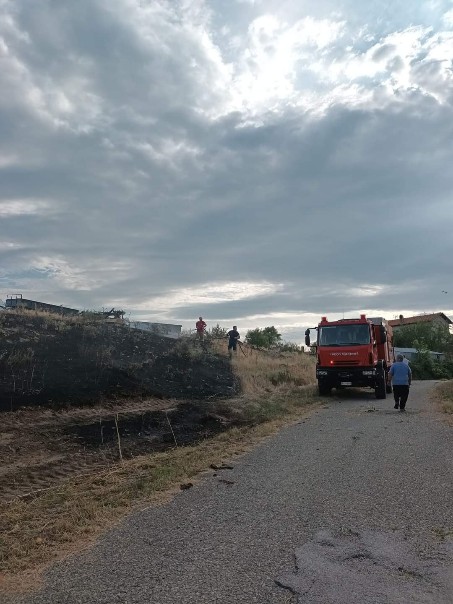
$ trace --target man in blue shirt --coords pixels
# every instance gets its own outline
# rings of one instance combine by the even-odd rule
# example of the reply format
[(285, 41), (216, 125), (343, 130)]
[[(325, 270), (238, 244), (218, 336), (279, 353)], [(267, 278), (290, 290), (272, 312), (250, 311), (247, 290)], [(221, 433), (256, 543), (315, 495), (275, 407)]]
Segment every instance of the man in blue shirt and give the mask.
[(408, 364), (404, 363), (404, 359), (403, 355), (399, 354), (397, 356), (397, 361), (392, 365), (388, 374), (388, 382), (392, 381), (395, 404), (394, 408), (404, 412), (409, 392), (409, 388), (411, 384), (412, 374), (411, 370)]

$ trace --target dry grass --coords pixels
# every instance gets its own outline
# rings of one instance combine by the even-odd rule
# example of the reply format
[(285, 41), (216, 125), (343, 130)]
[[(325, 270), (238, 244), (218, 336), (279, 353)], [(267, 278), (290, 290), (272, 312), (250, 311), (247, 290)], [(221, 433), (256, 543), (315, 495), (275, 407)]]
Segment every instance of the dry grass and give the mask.
[[(261, 351), (255, 350), (245, 344), (241, 344), (233, 358), (232, 365), (234, 373), (240, 379), (242, 392), (247, 396), (253, 396), (278, 391), (282, 393), (291, 391), (296, 386), (314, 385), (316, 381), (315, 372), (315, 366), (316, 360), (314, 356), (304, 353), (272, 351)], [(227, 355), (227, 343), (221, 340), (213, 341), (213, 348), (219, 354)]]
[[(244, 393), (242, 397), (213, 404), (213, 410), (239, 425), (213, 438), (189, 447), (175, 448), (166, 452), (143, 456), (128, 460), (112, 468), (89, 475), (75, 477), (57, 487), (42, 492), (31, 498), (18, 500), (0, 506), (0, 569), (3, 573), (4, 590), (23, 584), (23, 573), (32, 571), (92, 541), (133, 509), (168, 499), (184, 482), (191, 481), (213, 463), (220, 463), (251, 448), (263, 438), (305, 414), (316, 401), (314, 385), (314, 360), (307, 355), (295, 353), (264, 353), (247, 350), (247, 357), (240, 352), (232, 361), (233, 370), (240, 380)], [(219, 342), (215, 345), (226, 355), (226, 342)]]
[(438, 401), (443, 412), (452, 416), (453, 416), (453, 379), (439, 384), (436, 389), (436, 398)]
[(276, 389), (286, 391), (296, 386), (303, 386), (315, 383), (315, 357), (302, 353), (286, 353), (272, 352), (266, 353), (245, 348), (247, 357), (239, 352), (232, 361), (234, 371), (241, 381), (242, 389), (246, 395), (254, 395)]

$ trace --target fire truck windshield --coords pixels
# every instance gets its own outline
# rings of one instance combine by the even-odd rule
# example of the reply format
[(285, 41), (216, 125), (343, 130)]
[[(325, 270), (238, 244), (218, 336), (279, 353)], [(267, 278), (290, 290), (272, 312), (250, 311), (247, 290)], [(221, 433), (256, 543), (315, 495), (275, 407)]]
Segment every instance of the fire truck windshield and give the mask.
[(366, 324), (352, 324), (348, 325), (339, 325), (320, 327), (319, 330), (319, 346), (348, 346), (365, 345), (370, 343), (370, 327)]

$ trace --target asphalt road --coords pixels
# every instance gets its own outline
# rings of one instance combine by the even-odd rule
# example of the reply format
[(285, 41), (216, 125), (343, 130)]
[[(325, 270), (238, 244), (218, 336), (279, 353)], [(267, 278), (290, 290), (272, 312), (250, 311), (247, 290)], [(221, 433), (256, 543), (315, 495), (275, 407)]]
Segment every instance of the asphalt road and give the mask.
[(453, 532), (453, 433), (428, 400), (434, 382), (415, 382), (412, 387), (405, 415), (393, 410), (393, 400), (376, 401), (372, 394), (351, 390), (330, 398), (327, 404), (297, 424), (285, 429), (234, 463), (234, 469), (208, 475), (192, 489), (180, 492), (170, 503), (133, 514), (88, 551), (59, 564), (48, 572), (43, 590), (23, 600), (28, 604), (113, 604), (292, 603), (349, 604), (358, 601), (372, 604), (453, 603), (452, 548), (447, 532)]

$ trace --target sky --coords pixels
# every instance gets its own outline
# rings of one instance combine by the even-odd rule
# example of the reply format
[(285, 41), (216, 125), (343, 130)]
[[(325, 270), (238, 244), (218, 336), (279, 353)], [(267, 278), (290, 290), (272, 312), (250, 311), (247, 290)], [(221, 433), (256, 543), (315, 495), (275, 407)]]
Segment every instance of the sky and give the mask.
[(389, 318), (441, 311), (453, 317), (453, 1), (441, 0), (123, 0), (0, 0), (0, 300), (18, 292), (27, 298), (83, 309), (122, 308), (131, 319), (180, 324), (189, 330), (201, 314), (209, 326), (238, 326), (240, 331), (274, 324), (286, 340), (301, 342), (306, 328), (316, 325), (322, 314), (331, 319), (366, 314)]

